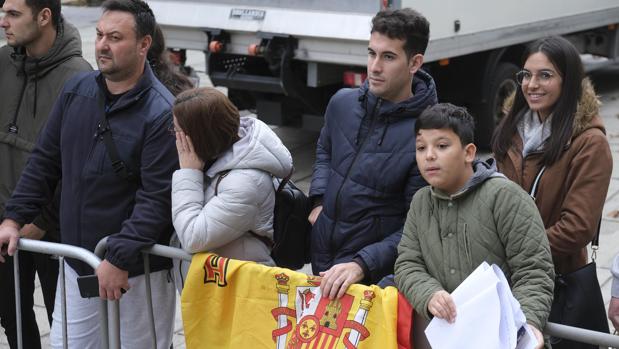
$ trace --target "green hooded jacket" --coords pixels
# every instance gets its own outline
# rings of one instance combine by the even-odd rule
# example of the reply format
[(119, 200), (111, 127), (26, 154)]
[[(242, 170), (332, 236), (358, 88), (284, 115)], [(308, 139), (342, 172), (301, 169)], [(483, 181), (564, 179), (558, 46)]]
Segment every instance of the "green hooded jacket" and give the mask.
[(413, 199), (404, 228), (403, 236), (398, 247), (398, 256), (395, 266), (395, 280), (400, 290), (407, 298), (420, 315), (427, 319), (431, 316), (427, 310), (430, 298), (437, 291), (444, 290), (450, 293), (484, 261), (500, 267), (510, 284), (513, 295), (519, 302), (528, 322), (543, 330), (549, 314), (553, 296), (554, 270), (549, 244), (542, 221), (532, 198), (517, 185), (500, 174), (486, 163), (476, 162), (474, 174), (459, 192), (450, 196), (428, 186), (418, 191)]
[[(24, 47), (15, 47), (5, 46), (0, 49), (0, 84), (2, 92), (0, 94), (0, 157), (2, 164), (0, 168), (0, 217), (4, 214), (5, 205), (17, 183), (28, 158), (35, 144), (38, 134), (45, 124), (49, 114), (65, 82), (77, 72), (93, 70), (90, 64), (82, 57), (81, 40), (78, 30), (72, 25), (61, 19), (54, 44), (47, 54), (39, 58), (27, 57)], [(56, 230), (55, 208), (52, 204), (35, 222), (38, 227), (55, 234)]]

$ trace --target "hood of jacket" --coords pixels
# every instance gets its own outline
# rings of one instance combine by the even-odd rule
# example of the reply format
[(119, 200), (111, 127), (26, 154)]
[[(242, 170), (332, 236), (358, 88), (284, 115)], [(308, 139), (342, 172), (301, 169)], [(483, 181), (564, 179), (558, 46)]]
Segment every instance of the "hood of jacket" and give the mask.
[(472, 164), (474, 170), (473, 174), (459, 191), (451, 195), (447, 194), (440, 190), (433, 187), (431, 187), (432, 195), (439, 198), (449, 200), (456, 199), (464, 195), (490, 178), (497, 177), (501, 177), (505, 178), (505, 176), (497, 171), (496, 162), (492, 158), (486, 161), (476, 160)]
[(16, 68), (18, 72), (25, 71), (26, 75), (31, 79), (39, 78), (43, 76), (53, 69), (59, 64), (73, 57), (82, 56), (82, 42), (78, 31), (74, 26), (67, 22), (61, 17), (55, 41), (52, 47), (44, 56), (36, 58), (32, 57), (27, 57), (25, 51), (25, 47), (14, 47), (10, 57), (10, 61)]
[(281, 178), (288, 176), (292, 169), (292, 156), (276, 134), (265, 123), (254, 117), (248, 116), (240, 118), (239, 134), (240, 139), (234, 143), (231, 149), (226, 152), (213, 163), (206, 172), (207, 176), (212, 178), (218, 173), (223, 171), (235, 169), (258, 169), (272, 174)]
[[(602, 119), (599, 116), (599, 110), (601, 103), (597, 95), (589, 78), (584, 78), (581, 84), (582, 86), (582, 93), (578, 103), (577, 108), (572, 127), (572, 140), (588, 129), (597, 128), (606, 134)], [(503, 111), (507, 111), (512, 108), (515, 96), (515, 92), (505, 99)]]
[(437, 96), (435, 83), (433, 79), (429, 74), (422, 70), (418, 70), (414, 76), (411, 88), (414, 95), (408, 99), (398, 103), (394, 103), (375, 96), (369, 89), (369, 82), (367, 79), (359, 89), (359, 100), (366, 103), (366, 113), (375, 106), (379, 99), (381, 103), (377, 114), (384, 118), (412, 118), (418, 115), (429, 106), (436, 104), (438, 100)]

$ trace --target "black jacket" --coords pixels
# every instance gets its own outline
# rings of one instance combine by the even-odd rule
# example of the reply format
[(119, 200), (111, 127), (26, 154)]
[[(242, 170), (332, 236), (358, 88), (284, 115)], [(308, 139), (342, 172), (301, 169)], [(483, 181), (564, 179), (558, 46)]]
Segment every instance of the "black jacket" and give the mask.
[[(106, 259), (119, 268), (129, 271), (131, 276), (144, 273), (140, 250), (155, 243), (167, 244), (172, 231), (170, 200), (171, 177), (178, 164), (174, 138), (167, 130), (172, 121), (171, 109), (173, 98), (169, 91), (156, 79), (147, 63), (143, 75), (136, 85), (110, 106), (107, 114), (115, 144), (122, 160), (138, 174), (138, 180), (132, 181), (122, 178), (114, 172), (98, 126), (104, 109), (98, 97), (105, 91), (103, 76), (98, 71), (79, 75), (67, 83), (59, 97), (12, 197), (6, 207), (5, 216), (21, 223), (29, 222), (51, 198), (59, 178), (62, 184), (60, 214), (61, 242), (85, 248), (92, 251), (101, 238), (109, 235)], [(170, 265), (168, 261), (151, 257), (152, 271), (160, 270)], [(88, 271), (74, 261), (70, 263), (81, 275)]]
[(414, 126), (415, 118), (427, 107), (437, 103), (436, 89), (433, 79), (426, 72), (420, 71), (415, 74), (412, 89), (415, 95), (408, 100), (395, 104), (378, 98), (369, 91), (367, 81), (360, 89), (342, 89), (332, 97), (325, 115), (325, 123), (318, 142), (316, 160), (309, 194), (314, 200), (322, 200), (323, 210), (312, 229), (311, 255), (313, 272), (317, 273), (328, 269), (335, 264), (359, 260), (368, 273), (364, 283), (376, 283), (385, 275), (392, 273), (404, 222), (413, 194), (426, 184), (419, 172), (416, 163)]

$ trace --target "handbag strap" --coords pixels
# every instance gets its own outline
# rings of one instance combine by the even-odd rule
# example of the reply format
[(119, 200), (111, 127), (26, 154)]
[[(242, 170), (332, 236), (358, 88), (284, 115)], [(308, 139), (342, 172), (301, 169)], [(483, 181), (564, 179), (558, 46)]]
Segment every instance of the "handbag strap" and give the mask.
[[(599, 249), (599, 241), (601, 222), (601, 216), (597, 226), (597, 230), (595, 235), (591, 242), (592, 250), (592, 256), (591, 254), (592, 261), (596, 261), (595, 260), (597, 256), (597, 252)], [(546, 167), (542, 166), (539, 171), (534, 181), (531, 190), (529, 194), (535, 202), (536, 196), (542, 176), (545, 171)]]
[(592, 241), (591, 242), (592, 253), (591, 258), (594, 263), (595, 261), (597, 256), (597, 252), (599, 249), (599, 240), (601, 224), (602, 219), (600, 218), (597, 227), (597, 231)]
[[(263, 243), (271, 250), (274, 246), (274, 241), (269, 238), (265, 236), (260, 235), (250, 230), (248, 232)], [(215, 196), (219, 195), (218, 194), (218, 188), (221, 180), (229, 174), (231, 170), (226, 170), (218, 173), (218, 177), (215, 184)], [(285, 181), (288, 181), (292, 173), (291, 171), (290, 175), (283, 179), (282, 182), (285, 186)], [(282, 189), (284, 185), (280, 185), (277, 189), (278, 191)]]
[(536, 200), (536, 196), (539, 186), (540, 181), (542, 176), (545, 171), (546, 167), (544, 166), (542, 166), (537, 174), (532, 186), (530, 193), (529, 193), (531, 197), (532, 197), (534, 201)]

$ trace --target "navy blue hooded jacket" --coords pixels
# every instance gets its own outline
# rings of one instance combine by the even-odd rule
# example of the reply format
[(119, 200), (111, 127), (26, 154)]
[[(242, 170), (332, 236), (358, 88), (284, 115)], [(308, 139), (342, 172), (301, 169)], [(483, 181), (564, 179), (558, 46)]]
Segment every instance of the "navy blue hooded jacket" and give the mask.
[[(167, 132), (173, 118), (171, 112), (173, 96), (155, 77), (147, 63), (143, 75), (134, 87), (104, 110), (98, 97), (105, 92), (104, 79), (99, 71), (78, 75), (67, 82), (54, 105), (46, 126), (40, 134), (34, 150), (11, 198), (6, 206), (5, 216), (23, 224), (31, 221), (52, 198), (57, 183), (61, 179), (60, 229), (62, 243), (83, 247), (92, 251), (100, 239), (109, 236), (105, 259), (133, 276), (144, 273), (140, 250), (155, 243), (168, 243), (172, 231), (170, 202), (171, 176), (178, 165), (175, 138)], [(97, 125), (106, 109), (113, 138), (121, 158), (138, 176), (138, 180), (128, 180), (116, 174)], [(151, 261), (152, 271), (160, 270), (171, 265), (167, 260), (153, 257)], [(75, 260), (69, 260), (70, 265), (82, 275), (91, 271)]]
[(342, 89), (332, 97), (325, 114), (325, 123), (320, 135), (310, 190), (310, 197), (316, 201), (322, 201), (323, 209), (312, 229), (311, 247), (312, 267), (315, 274), (328, 269), (334, 265), (360, 259), (369, 275), (365, 275), (364, 283), (376, 283), (384, 276), (392, 273), (397, 254), (397, 247), (402, 233), (402, 229), (413, 194), (426, 184), (420, 174), (416, 163), (414, 126), (415, 118), (428, 107), (437, 103), (436, 87), (431, 76), (420, 70), (414, 76), (412, 89), (415, 96), (397, 104), (378, 98), (369, 91), (367, 80), (360, 89)]

